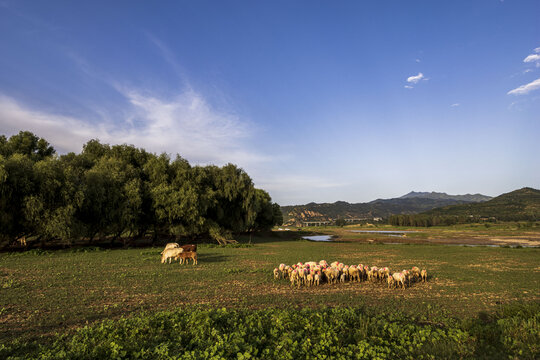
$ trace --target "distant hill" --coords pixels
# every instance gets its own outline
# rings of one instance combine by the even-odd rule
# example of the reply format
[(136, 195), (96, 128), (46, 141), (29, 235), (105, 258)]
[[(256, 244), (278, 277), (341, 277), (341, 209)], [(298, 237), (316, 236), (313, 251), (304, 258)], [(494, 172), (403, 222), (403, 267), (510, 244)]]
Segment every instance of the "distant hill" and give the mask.
[(478, 202), (487, 201), (493, 198), (492, 197), (480, 194), (451, 195), (445, 193), (437, 192), (415, 192), (413, 191), (399, 198), (403, 199), (408, 198), (417, 198), (442, 199), (451, 199), (461, 201), (474, 202)]
[[(344, 201), (340, 201), (333, 203), (309, 203), (304, 205), (282, 206), (281, 208), (284, 218), (284, 222), (291, 224), (304, 221), (330, 221), (339, 218), (351, 220), (358, 219), (372, 220), (379, 217), (383, 218), (395, 214), (414, 214), (439, 207), (466, 203), (472, 201), (483, 201), (491, 198), (480, 194), (474, 195), (448, 195), (444, 193), (418, 193), (412, 192), (402, 197), (390, 199), (379, 199), (366, 203), (358, 203), (352, 204)], [(465, 200), (469, 198), (474, 200)]]
[(466, 216), (490, 218), (491, 217), (501, 220), (536, 220), (540, 219), (540, 190), (535, 189), (528, 187), (503, 194), (488, 201), (476, 203), (470, 203), (437, 208), (424, 212), (419, 215), (438, 216)]

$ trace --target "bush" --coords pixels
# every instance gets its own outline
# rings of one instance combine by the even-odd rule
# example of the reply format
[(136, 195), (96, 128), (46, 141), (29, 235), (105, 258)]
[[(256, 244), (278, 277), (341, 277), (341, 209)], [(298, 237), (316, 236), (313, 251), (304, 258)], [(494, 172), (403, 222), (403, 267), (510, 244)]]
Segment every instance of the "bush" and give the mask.
[(27, 349), (25, 356), (46, 359), (99, 359), (104, 358), (173, 359), (302, 359), (311, 358), (344, 359), (445, 359), (510, 358), (531, 359), (538, 358), (540, 341), (538, 327), (539, 314), (537, 305), (503, 311), (494, 315), (488, 315), (462, 322), (450, 319), (444, 323), (421, 322), (400, 313), (384, 314), (370, 314), (362, 308), (290, 309), (243, 310), (209, 309), (200, 308), (145, 314), (113, 321), (105, 321), (80, 329), (73, 335), (56, 336), (51, 345), (37, 348), (32, 343), (25, 349), (21, 344), (0, 346), (0, 357), (6, 358)]

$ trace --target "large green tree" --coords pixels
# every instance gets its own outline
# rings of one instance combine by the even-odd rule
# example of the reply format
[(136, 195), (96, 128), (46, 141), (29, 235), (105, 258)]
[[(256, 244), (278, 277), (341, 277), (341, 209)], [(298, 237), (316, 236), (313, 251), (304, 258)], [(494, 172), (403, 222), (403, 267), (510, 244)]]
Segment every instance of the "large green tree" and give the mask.
[(167, 154), (156, 155), (127, 144), (110, 146), (95, 139), (87, 142), (79, 154), (73, 153), (57, 156), (48, 142), (29, 132), (22, 131), (8, 139), (0, 135), (0, 237), (2, 246), (21, 238), (44, 245), (53, 243), (70, 245), (74, 242), (90, 242), (97, 237), (114, 241), (120, 238), (127, 239), (152, 234), (154, 239), (163, 235), (174, 236), (223, 238), (239, 232), (266, 230), (282, 222), (281, 210), (264, 190), (256, 189), (251, 178), (244, 170), (230, 163), (224, 166), (191, 166), (188, 161), (177, 155), (172, 161)]

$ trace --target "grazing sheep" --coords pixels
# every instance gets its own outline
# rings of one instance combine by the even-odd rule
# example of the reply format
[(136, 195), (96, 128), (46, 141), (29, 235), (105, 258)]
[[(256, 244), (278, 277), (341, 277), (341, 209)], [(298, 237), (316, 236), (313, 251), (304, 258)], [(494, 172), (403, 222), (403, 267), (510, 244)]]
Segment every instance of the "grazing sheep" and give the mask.
[(291, 273), (290, 277), (291, 287), (294, 287), (295, 283), (299, 288), (300, 285), (298, 277), (298, 270), (296, 269), (294, 269)]
[(316, 272), (314, 276), (314, 284), (318, 286), (320, 285), (320, 280), (321, 276), (320, 272)]
[(415, 266), (413, 266), (411, 270), (411, 273), (414, 281), (418, 280), (421, 276), (421, 272), (419, 268)]
[(405, 277), (406, 281), (407, 280), (409, 288), (410, 286), (411, 273), (407, 270), (403, 270), (402, 272)]
[(171, 259), (176, 259), (177, 255), (183, 252), (183, 249), (181, 248), (169, 248), (171, 249), (164, 250), (162, 253), (161, 259), (161, 263), (165, 263), (168, 259), (169, 263), (171, 263)]
[(390, 276), (390, 269), (388, 267), (384, 267), (383, 270), (383, 278), (385, 279)]
[(298, 274), (299, 284), (302, 285), (300, 284), (305, 284), (306, 273), (306, 269), (300, 269), (298, 270)]
[(394, 286), (394, 280), (393, 276), (389, 275), (387, 278), (388, 289), (389, 288), (393, 288)]
[(339, 271), (338, 269), (333, 267), (329, 267), (329, 268), (323, 270), (323, 272), (327, 278), (328, 279), (328, 283), (332, 284), (338, 281)]
[(164, 250), (160, 253), (162, 254), (167, 250), (175, 248), (179, 248), (181, 246), (177, 243), (167, 243)]
[(369, 268), (366, 264), (366, 266), (364, 266), (360, 269), (361, 273), (362, 282), (368, 280), (368, 274)]
[(405, 284), (404, 286), (405, 280), (405, 275), (402, 273), (395, 273), (393, 274), (392, 275), (393, 279), (396, 284), (396, 287), (400, 285), (398, 284), (401, 284), (402, 288), (405, 289)]
[(349, 268), (349, 277), (352, 281), (359, 282), (360, 282), (360, 273), (359, 269), (355, 266), (354, 265), (350, 267)]
[[(400, 272), (391, 274), (389, 267), (383, 267), (369, 266), (361, 264), (355, 265), (346, 265), (338, 261), (332, 262), (330, 267), (324, 259), (318, 262), (308, 261), (304, 263), (299, 262), (290, 266), (283, 263), (273, 269), (274, 279), (287, 278), (291, 283), (292, 287), (321, 285), (321, 281), (330, 284), (344, 283), (348, 281), (355, 282), (360, 282), (366, 279), (374, 282), (381, 281), (387, 282), (387, 288), (395, 288), (400, 287), (404, 289), (408, 286), (410, 286), (411, 278), (415, 279), (418, 273), (419, 269), (413, 266), (411, 270), (404, 270)], [(424, 282), (427, 278), (427, 270), (421, 270), (420, 276)], [(176, 256), (183, 259), (191, 257), (184, 250), (184, 255)]]
[(368, 280), (369, 280), (373, 281), (378, 279), (378, 268), (374, 266), (375, 267), (371, 267), (371, 268), (368, 272)]
[(377, 276), (379, 280), (384, 280), (385, 278), (385, 273), (384, 268), (380, 268), (377, 273)]
[(427, 271), (426, 269), (422, 269), (421, 272), (421, 276), (422, 282), (426, 282), (427, 280), (427, 275), (428, 277)]
[(287, 268), (286, 264), (283, 264), (283, 263), (279, 265), (278, 270), (279, 271), (278, 276), (282, 278), (284, 278), (286, 273), (286, 268)]
[(310, 273), (306, 275), (306, 285), (308, 286), (312, 286), (314, 281), (314, 276)]

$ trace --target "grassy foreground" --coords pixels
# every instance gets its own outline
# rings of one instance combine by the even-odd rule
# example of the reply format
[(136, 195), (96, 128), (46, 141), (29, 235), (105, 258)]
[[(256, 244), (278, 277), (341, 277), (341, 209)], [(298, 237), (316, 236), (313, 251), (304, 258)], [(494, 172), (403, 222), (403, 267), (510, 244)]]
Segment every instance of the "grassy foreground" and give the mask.
[[(168, 318), (179, 319), (195, 316), (220, 317), (220, 308), (227, 308), (225, 317), (234, 325), (249, 316), (260, 317), (262, 324), (274, 315), (286, 322), (302, 308), (310, 322), (329, 311), (350, 311), (355, 324), (380, 323), (381, 328), (397, 326), (392, 332), (418, 334), (429, 331), (456, 329), (466, 333), (461, 341), (470, 342), (468, 357), (478, 349), (480, 339), (471, 328), (500, 325), (505, 321), (514, 322), (522, 335), (506, 333), (499, 327), (493, 331), (499, 336), (508, 337), (508, 349), (502, 339), (496, 342), (506, 349), (504, 353), (519, 357), (519, 351), (537, 354), (538, 348), (529, 349), (527, 344), (532, 340), (538, 345), (538, 303), (540, 299), (539, 248), (500, 248), (433, 245), (388, 245), (353, 242), (318, 243), (292, 240), (285, 235), (254, 238), (255, 245), (246, 247), (199, 247), (199, 266), (162, 265), (159, 261), (160, 248), (118, 250), (34, 251), (23, 253), (0, 254), (0, 345), (4, 346), (0, 357), (38, 351), (38, 344), (69, 354), (68, 343), (87, 344), (88, 348), (101, 348), (90, 343), (101, 339), (110, 345), (110, 335), (121, 341), (135, 341), (121, 329), (132, 321), (147, 324), (135, 332), (141, 334), (177, 329), (180, 334), (166, 336), (187, 336), (168, 345), (180, 350), (191, 332), (204, 330), (169, 322), (162, 323)], [(308, 288), (292, 289), (285, 280), (273, 280), (272, 270), (277, 264), (320, 259), (338, 260), (347, 264), (364, 264), (390, 267), (393, 271), (416, 266), (427, 268), (430, 274), (429, 282), (416, 284), (404, 290), (387, 289), (383, 284), (349, 283)], [(496, 313), (513, 304), (530, 304), (518, 315), (496, 317)], [(343, 335), (333, 339), (339, 344), (361, 338), (349, 332), (350, 323), (344, 323), (338, 332)], [(291, 345), (306, 340), (305, 336), (296, 338), (298, 329), (290, 327)], [(74, 330), (87, 325), (91, 326), (78, 334), (79, 338), (61, 338), (61, 334), (72, 336)], [(384, 340), (387, 331), (371, 330)], [(515, 336), (527, 337), (518, 341), (521, 345), (514, 345)], [(424, 342), (420, 341), (423, 353), (429, 353)], [(449, 352), (448, 358), (459, 357), (457, 352)], [(108, 319), (115, 321), (103, 324), (94, 322)], [(219, 330), (220, 319), (216, 325), (204, 325)], [(264, 326), (265, 331), (277, 331)], [(73, 354), (73, 358), (86, 356)], [(335, 309), (318, 311), (327, 307)]]
[(540, 320), (540, 306), (535, 303), (527, 306), (506, 307), (492, 316), (460, 321), (449, 319), (436, 323), (405, 315), (397, 311), (381, 314), (374, 314), (361, 307), (288, 310), (277, 309), (259, 310), (196, 309), (170, 311), (139, 315), (114, 321), (107, 321), (78, 330), (74, 336), (56, 336), (51, 345), (29, 347), (13, 345), (7, 347), (0, 345), (0, 354), (16, 358), (18, 354), (45, 359), (250, 359), (460, 359), (536, 359), (540, 352), (538, 324)]

